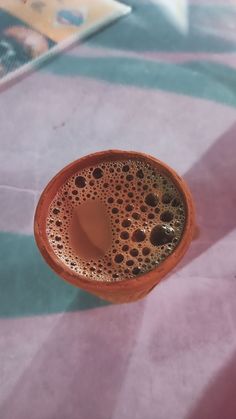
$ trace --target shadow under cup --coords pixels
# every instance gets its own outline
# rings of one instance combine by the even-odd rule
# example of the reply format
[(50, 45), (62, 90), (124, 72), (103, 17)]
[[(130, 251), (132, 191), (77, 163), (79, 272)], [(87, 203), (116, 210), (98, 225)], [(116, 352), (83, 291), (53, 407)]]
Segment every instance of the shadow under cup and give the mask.
[[(140, 152), (113, 150), (105, 151), (91, 154), (73, 162), (60, 171), (49, 183), (46, 187), (41, 196), (36, 210), (34, 224), (34, 230), (36, 242), (42, 255), (51, 268), (61, 277), (73, 285), (81, 288), (101, 298), (114, 303), (119, 303), (136, 301), (149, 293), (171, 269), (173, 269), (183, 256), (188, 248), (193, 238), (195, 230), (195, 216), (193, 200), (188, 188), (183, 179), (172, 169), (165, 164), (153, 157)], [(117, 163), (118, 165), (127, 161), (134, 162), (138, 162), (143, 165), (149, 167), (161, 177), (169, 180), (178, 193), (184, 206), (185, 212), (184, 225), (179, 238), (178, 242), (171, 252), (162, 260), (156, 263), (150, 270), (144, 271), (134, 267), (132, 272), (136, 275), (127, 275), (116, 279), (114, 274), (110, 281), (106, 279), (102, 280), (90, 271), (86, 272), (76, 270), (62, 259), (52, 245), (48, 228), (48, 220), (52, 203), (58, 195), (58, 191), (64, 189), (72, 177), (90, 168), (96, 170), (98, 166)], [(75, 223), (73, 229), (74, 242), (76, 241), (79, 250), (78, 255), (86, 251), (85, 244), (83, 249), (82, 230), (78, 230)], [(86, 216), (86, 212), (90, 211), (90, 218), (93, 228), (96, 233), (96, 216), (94, 220), (92, 210), (88, 207), (80, 217)], [(80, 189), (79, 181), (83, 182), (82, 178), (77, 181), (78, 190), (76, 198), (79, 202)], [(134, 230), (132, 240), (136, 239), (142, 241), (142, 237), (135, 237)], [(154, 243), (150, 235), (151, 245), (158, 246), (161, 243)], [(154, 227), (151, 232), (154, 234), (159, 227)], [(151, 201), (149, 206), (154, 206), (157, 204)], [(108, 243), (104, 233), (104, 242)], [(98, 218), (102, 220), (102, 213)], [(117, 262), (119, 263), (118, 256), (116, 253)], [(132, 259), (135, 260), (135, 252)], [(129, 268), (123, 272), (129, 272)], [(59, 250), (61, 245), (57, 244)], [(125, 187), (124, 184), (121, 189)], [(158, 188), (156, 192), (158, 195)]]

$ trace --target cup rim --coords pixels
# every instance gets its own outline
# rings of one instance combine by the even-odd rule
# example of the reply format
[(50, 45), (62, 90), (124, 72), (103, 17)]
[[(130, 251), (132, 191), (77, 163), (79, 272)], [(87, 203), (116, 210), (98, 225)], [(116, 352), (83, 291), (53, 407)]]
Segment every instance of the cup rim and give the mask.
[[(92, 153), (76, 160), (68, 164), (51, 179), (42, 192), (36, 208), (34, 219), (34, 234), (37, 245), (42, 255), (48, 264), (54, 271), (58, 275), (71, 284), (84, 289), (94, 291), (103, 289), (106, 290), (120, 290), (128, 287), (137, 288), (142, 284), (146, 287), (156, 283), (173, 269), (182, 258), (187, 250), (193, 238), (195, 227), (195, 211), (193, 199), (189, 189), (184, 179), (175, 172), (175, 170), (160, 160), (148, 154), (142, 152), (112, 149)], [(48, 241), (48, 237), (46, 233), (46, 220), (49, 207), (57, 191), (73, 173), (86, 167), (95, 165), (102, 162), (114, 160), (125, 160), (131, 158), (141, 160), (150, 163), (161, 172), (169, 176), (181, 194), (186, 208), (186, 218), (184, 230), (180, 241), (172, 253), (162, 262), (158, 266), (147, 272), (139, 275), (133, 278), (127, 278), (117, 281), (99, 281), (91, 280), (73, 271), (57, 257)]]

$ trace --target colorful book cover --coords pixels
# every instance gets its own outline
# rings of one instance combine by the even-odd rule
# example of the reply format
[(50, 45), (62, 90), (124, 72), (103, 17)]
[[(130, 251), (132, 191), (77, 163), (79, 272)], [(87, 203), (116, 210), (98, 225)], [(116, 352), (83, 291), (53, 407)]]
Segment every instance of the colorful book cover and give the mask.
[(1, 84), (23, 73), (48, 57), (75, 42), (83, 38), (116, 19), (130, 12), (130, 7), (114, 0), (0, 0), (0, 84)]

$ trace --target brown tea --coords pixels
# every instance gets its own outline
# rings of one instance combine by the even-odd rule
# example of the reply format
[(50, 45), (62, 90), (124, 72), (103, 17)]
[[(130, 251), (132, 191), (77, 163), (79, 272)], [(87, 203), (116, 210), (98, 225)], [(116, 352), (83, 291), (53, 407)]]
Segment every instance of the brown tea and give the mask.
[(58, 258), (73, 271), (93, 281), (120, 281), (140, 275), (153, 269), (161, 263), (174, 251), (182, 236), (186, 218), (186, 211), (183, 199), (177, 188), (170, 178), (145, 162), (135, 159), (103, 162), (93, 167), (88, 167), (71, 176), (58, 191), (50, 206), (47, 221), (47, 232), (50, 244)]

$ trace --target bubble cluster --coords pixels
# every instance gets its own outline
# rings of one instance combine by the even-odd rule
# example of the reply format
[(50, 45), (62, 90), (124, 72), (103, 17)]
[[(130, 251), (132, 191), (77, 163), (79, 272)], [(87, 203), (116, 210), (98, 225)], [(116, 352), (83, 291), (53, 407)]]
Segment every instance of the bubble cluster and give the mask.
[[(138, 276), (153, 269), (161, 263), (174, 251), (180, 240), (184, 229), (186, 217), (186, 209), (181, 194), (171, 179), (146, 162), (135, 159), (131, 160), (103, 162), (95, 166), (84, 169), (74, 174), (60, 187), (49, 208), (47, 219), (47, 233), (49, 242), (58, 258), (74, 272), (95, 281), (120, 281)], [(88, 201), (99, 202), (105, 206), (111, 229), (111, 245), (102, 257), (85, 259), (74, 249), (70, 239), (70, 229), (72, 217), (77, 208)]]

